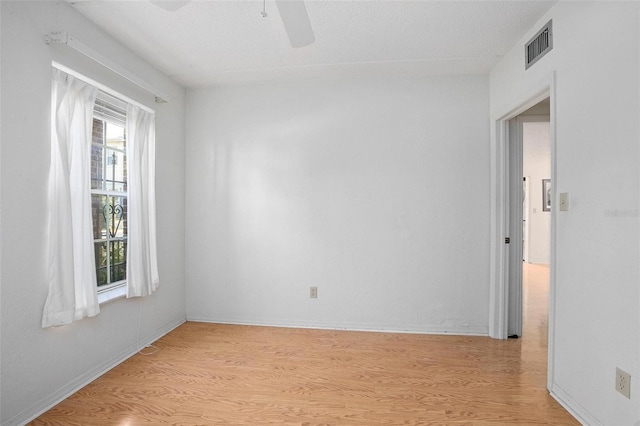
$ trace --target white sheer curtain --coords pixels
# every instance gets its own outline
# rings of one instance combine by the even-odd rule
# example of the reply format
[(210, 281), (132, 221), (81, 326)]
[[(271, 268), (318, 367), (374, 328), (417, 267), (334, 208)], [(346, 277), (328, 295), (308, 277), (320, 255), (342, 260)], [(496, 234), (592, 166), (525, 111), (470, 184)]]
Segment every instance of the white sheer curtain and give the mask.
[(42, 327), (63, 325), (85, 317), (96, 316), (99, 312), (94, 253), (90, 186), (91, 146), (93, 107), (98, 90), (78, 79), (54, 68), (52, 78), (52, 141), (49, 183), (49, 245), (48, 249), (49, 289), (43, 312)]
[(155, 114), (146, 111), (130, 103), (127, 110), (127, 122), (126, 133), (127, 137), (128, 191), (128, 213), (127, 280), (127, 297), (145, 296), (154, 292), (158, 286), (159, 280), (157, 261), (156, 234), (155, 167)]

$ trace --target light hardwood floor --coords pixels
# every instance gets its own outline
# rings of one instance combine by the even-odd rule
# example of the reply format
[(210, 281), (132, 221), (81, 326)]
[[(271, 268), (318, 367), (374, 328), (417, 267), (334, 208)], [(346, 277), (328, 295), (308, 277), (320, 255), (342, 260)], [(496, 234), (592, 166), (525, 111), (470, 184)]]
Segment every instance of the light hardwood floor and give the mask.
[(112, 425), (125, 426), (167, 424), (178, 425), (252, 425), (273, 424), (296, 425), (395, 425), (432, 424), (453, 425), (578, 424), (546, 391), (547, 310), (548, 266), (525, 265), (525, 283), (524, 335), (522, 339), (500, 341), (482, 337), (443, 336), (315, 330), (186, 323), (157, 342), (158, 352), (149, 356), (136, 355), (33, 421), (32, 425)]

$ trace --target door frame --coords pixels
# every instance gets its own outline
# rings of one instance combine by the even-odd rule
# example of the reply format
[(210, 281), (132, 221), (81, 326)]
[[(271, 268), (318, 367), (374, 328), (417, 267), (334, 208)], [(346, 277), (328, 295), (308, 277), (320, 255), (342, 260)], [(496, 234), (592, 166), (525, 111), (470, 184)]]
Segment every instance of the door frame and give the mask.
[[(551, 160), (552, 200), (556, 199), (557, 178), (556, 151), (556, 76), (554, 71), (548, 78), (543, 80), (537, 89), (523, 95), (517, 104), (493, 122), (495, 134), (492, 139), (491, 196), (490, 289), (489, 320), (489, 336), (496, 339), (506, 339), (508, 335), (508, 318), (509, 296), (508, 276), (510, 267), (509, 256), (509, 248), (505, 241), (509, 231), (509, 153), (509, 121), (546, 98), (550, 99), (550, 132)], [(556, 203), (552, 203), (550, 231), (550, 269), (548, 345), (547, 388), (551, 390), (554, 374), (555, 323), (556, 313)]]

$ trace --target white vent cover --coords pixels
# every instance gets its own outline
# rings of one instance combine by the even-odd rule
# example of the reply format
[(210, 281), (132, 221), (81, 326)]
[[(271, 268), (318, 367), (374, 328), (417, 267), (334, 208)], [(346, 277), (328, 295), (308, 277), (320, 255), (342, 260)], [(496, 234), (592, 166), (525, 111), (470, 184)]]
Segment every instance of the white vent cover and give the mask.
[(529, 68), (539, 60), (553, 48), (552, 31), (552, 21), (549, 21), (539, 32), (526, 43), (525, 48), (525, 70)]

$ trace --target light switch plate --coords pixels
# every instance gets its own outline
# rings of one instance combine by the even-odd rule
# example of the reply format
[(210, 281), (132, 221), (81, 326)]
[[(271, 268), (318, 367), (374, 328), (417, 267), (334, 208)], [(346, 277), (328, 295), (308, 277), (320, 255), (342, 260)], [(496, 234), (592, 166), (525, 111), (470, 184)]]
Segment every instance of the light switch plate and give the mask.
[(568, 211), (569, 209), (569, 197), (568, 193), (564, 192), (559, 194), (559, 210), (562, 211)]

